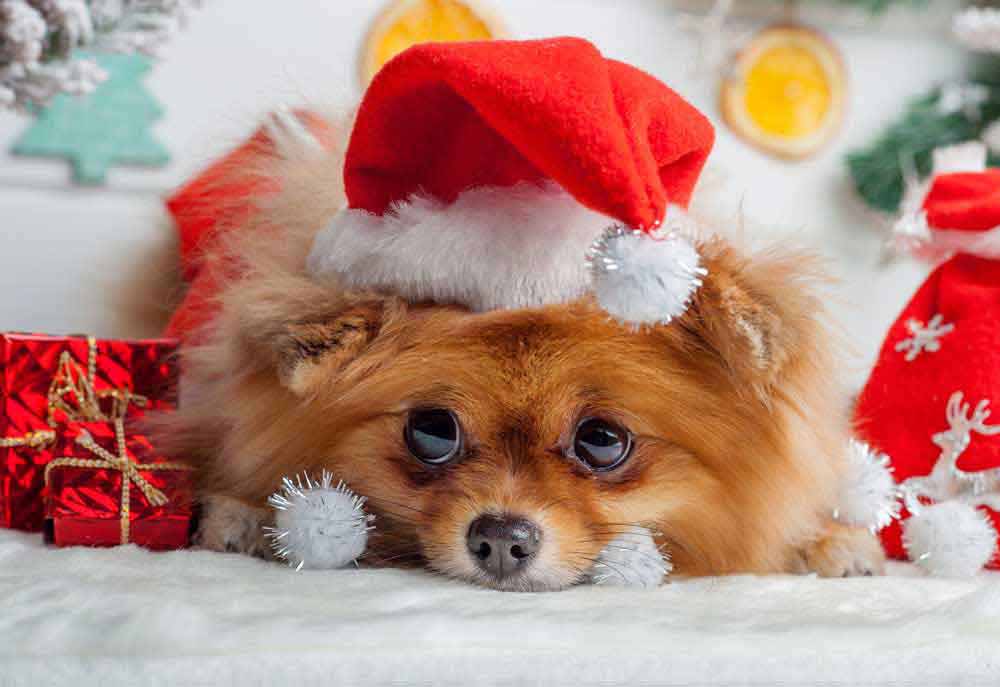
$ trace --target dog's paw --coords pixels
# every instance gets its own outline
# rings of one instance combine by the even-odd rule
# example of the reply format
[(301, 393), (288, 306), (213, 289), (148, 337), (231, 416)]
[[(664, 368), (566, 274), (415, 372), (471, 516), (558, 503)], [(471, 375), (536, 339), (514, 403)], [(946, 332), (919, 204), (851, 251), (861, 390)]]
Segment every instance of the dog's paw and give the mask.
[(202, 511), (199, 526), (194, 538), (194, 544), (206, 549), (223, 552), (240, 553), (267, 558), (272, 554), (265, 536), (263, 528), (267, 514), (266, 510), (251, 507), (238, 500), (226, 496), (214, 495), (205, 498), (202, 502)]
[(831, 525), (820, 538), (803, 548), (801, 552), (801, 568), (806, 572), (814, 572), (823, 577), (843, 577), (884, 575), (885, 557), (880, 543), (875, 535), (866, 529), (839, 525)]

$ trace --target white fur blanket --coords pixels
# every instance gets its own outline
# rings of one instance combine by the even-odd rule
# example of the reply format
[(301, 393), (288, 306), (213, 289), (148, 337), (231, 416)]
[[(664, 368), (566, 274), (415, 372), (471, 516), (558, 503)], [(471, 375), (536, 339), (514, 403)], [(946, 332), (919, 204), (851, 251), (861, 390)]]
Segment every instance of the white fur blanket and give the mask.
[(725, 685), (1000, 684), (1000, 575), (987, 574), (965, 581), (921, 578), (908, 566), (893, 566), (894, 577), (824, 580), (808, 577), (737, 577), (676, 581), (653, 591), (582, 587), (559, 593), (521, 594), (483, 590), (429, 574), (388, 570), (302, 572), (236, 555), (189, 551), (155, 554), (132, 547), (109, 549), (48, 549), (34, 536), (0, 530), (0, 685), (283, 685), (486, 684), (599, 685)]

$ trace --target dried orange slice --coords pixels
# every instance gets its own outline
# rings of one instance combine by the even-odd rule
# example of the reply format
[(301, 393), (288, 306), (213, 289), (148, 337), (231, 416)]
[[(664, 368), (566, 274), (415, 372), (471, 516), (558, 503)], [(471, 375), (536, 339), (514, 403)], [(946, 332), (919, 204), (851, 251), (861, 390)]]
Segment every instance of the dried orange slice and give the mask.
[(751, 38), (737, 56), (731, 71), (723, 80), (721, 92), (721, 109), (726, 122), (741, 137), (766, 152), (786, 158), (804, 158), (818, 151), (837, 130), (843, 117), (847, 92), (847, 76), (843, 61), (837, 48), (818, 31), (798, 25), (778, 25), (766, 28)]
[(504, 32), (499, 22), (488, 12), (471, 2), (455, 0), (394, 0), (376, 19), (364, 43), (360, 66), (362, 82), (367, 85), (381, 67), (393, 57), (414, 44), (425, 42), (440, 42), (484, 40), (500, 37)]

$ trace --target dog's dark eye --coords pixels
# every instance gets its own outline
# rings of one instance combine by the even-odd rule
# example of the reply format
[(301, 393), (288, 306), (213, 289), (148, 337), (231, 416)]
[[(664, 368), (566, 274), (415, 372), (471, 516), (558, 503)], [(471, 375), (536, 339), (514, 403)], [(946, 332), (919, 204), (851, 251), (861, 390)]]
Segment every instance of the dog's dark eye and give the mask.
[(621, 465), (629, 455), (632, 445), (632, 438), (629, 432), (623, 428), (607, 421), (595, 418), (589, 418), (582, 421), (577, 427), (572, 443), (573, 455), (596, 471), (606, 471)]
[(412, 455), (424, 463), (435, 465), (446, 463), (457, 455), (461, 447), (461, 432), (456, 418), (451, 411), (444, 409), (419, 409), (411, 412), (408, 417), (404, 432), (404, 437), (408, 448)]

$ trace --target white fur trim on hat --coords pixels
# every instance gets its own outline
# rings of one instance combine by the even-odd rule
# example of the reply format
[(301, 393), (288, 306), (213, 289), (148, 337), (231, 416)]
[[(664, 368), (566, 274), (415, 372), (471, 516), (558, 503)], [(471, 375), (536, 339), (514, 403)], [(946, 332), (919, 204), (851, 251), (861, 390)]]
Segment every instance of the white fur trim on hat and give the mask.
[(934, 150), (932, 154), (932, 177), (943, 174), (966, 172), (980, 172), (985, 171), (987, 164), (987, 148), (981, 141), (969, 141), (963, 143), (942, 147)]
[(607, 217), (588, 209), (553, 183), (542, 186), (523, 184), (505, 188), (486, 187), (469, 189), (450, 204), (418, 194), (381, 216), (354, 209), (344, 210), (318, 235), (308, 260), (308, 270), (315, 276), (333, 275), (347, 288), (387, 290), (411, 300), (461, 304), (477, 311), (538, 306), (576, 299), (588, 291), (589, 278), (584, 257), (589, 244), (611, 222)]
[[(307, 262), (308, 271), (317, 278), (334, 277), (346, 288), (384, 290), (414, 301), (461, 304), (475, 311), (534, 307), (567, 302), (595, 291), (602, 306), (621, 321), (640, 323), (669, 321), (685, 309), (701, 275), (697, 252), (689, 241), (676, 234), (657, 240), (643, 236), (611, 270), (588, 269), (587, 255), (614, 220), (587, 208), (555, 184), (470, 188), (449, 204), (418, 194), (380, 216), (356, 209), (344, 209), (318, 234)], [(678, 209), (672, 209), (667, 218), (679, 223)]]
[(986, 231), (980, 232), (966, 232), (930, 229), (929, 246), (922, 251), (921, 255), (939, 259), (958, 253), (964, 253), (990, 259), (1000, 259), (1000, 227), (995, 227)]

